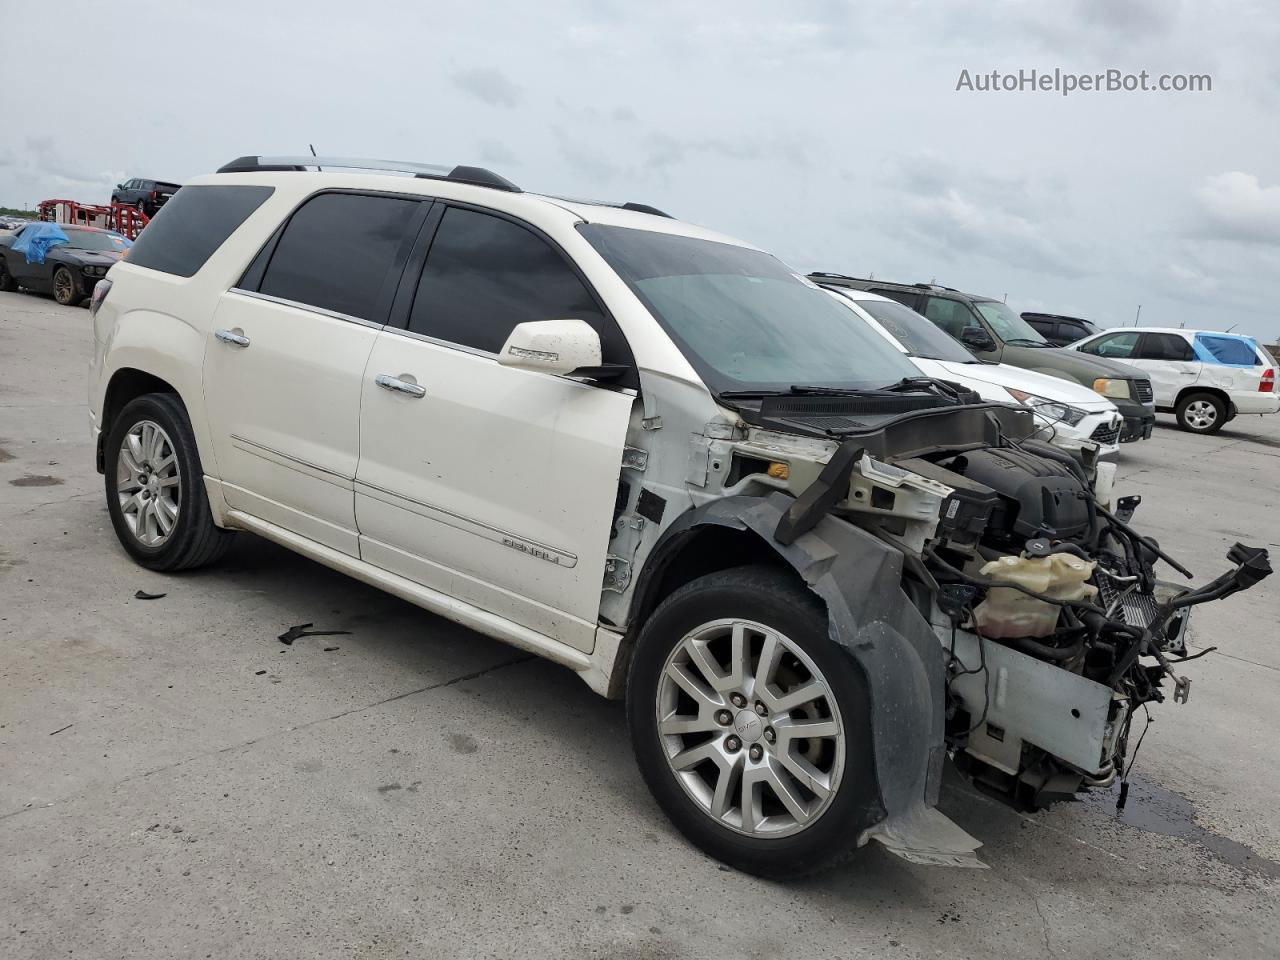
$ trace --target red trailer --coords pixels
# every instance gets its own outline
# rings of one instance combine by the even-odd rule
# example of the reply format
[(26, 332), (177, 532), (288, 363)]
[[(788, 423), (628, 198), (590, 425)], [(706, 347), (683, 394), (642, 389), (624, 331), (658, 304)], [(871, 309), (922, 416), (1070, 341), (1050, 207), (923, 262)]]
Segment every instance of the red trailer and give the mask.
[(115, 231), (132, 240), (136, 238), (149, 221), (149, 217), (137, 208), (118, 203), (106, 205), (80, 203), (76, 201), (63, 199), (50, 199), (38, 203), (38, 218), (43, 221), (66, 224), (98, 227)]

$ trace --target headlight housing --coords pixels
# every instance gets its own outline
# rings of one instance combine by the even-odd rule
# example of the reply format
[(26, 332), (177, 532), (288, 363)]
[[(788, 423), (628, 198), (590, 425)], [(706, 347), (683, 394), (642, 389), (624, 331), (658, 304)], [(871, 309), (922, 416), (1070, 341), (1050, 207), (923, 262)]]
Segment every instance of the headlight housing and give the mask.
[(1006, 388), (1010, 394), (1021, 403), (1031, 408), (1034, 412), (1055, 423), (1063, 423), (1073, 426), (1077, 424), (1086, 416), (1087, 412), (1059, 401), (1055, 401), (1019, 390), (1011, 388)]
[(82, 267), (82, 272), (87, 276), (104, 276), (106, 272), (107, 268), (102, 266), (92, 265), (87, 265)]
[(1122, 379), (1099, 378), (1094, 381), (1093, 390), (1105, 397), (1111, 398), (1130, 399), (1131, 393), (1129, 381)]

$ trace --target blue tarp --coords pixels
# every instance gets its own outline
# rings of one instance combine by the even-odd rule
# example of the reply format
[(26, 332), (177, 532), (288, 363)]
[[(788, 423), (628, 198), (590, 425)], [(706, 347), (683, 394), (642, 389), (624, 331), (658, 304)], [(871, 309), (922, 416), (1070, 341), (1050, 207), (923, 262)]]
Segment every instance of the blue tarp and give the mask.
[(29, 264), (43, 264), (48, 250), (53, 246), (69, 244), (69, 238), (57, 223), (39, 223), (27, 227), (13, 245), (12, 250), (16, 253), (22, 253)]
[(1204, 362), (1233, 366), (1254, 366), (1260, 363), (1256, 350), (1256, 341), (1252, 338), (1243, 336), (1226, 334), (1197, 333), (1195, 337), (1195, 349), (1198, 359)]

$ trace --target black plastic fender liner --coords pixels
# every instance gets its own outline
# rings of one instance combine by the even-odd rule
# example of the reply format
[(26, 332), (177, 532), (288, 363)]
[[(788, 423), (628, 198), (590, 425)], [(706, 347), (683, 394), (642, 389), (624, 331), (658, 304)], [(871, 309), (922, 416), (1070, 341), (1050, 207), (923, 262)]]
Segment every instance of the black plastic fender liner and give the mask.
[(712, 524), (755, 533), (797, 572), (827, 606), (832, 641), (851, 655), (865, 675), (870, 699), (874, 767), (884, 818), (901, 819), (937, 803), (944, 757), (945, 658), (933, 629), (902, 588), (903, 553), (843, 519), (827, 515), (788, 545), (772, 539), (779, 522), (796, 501), (780, 491), (766, 497), (727, 497), (688, 511), (671, 524), (653, 548), (641, 576), (656, 582), (668, 556), (679, 551), (679, 544), (695, 527)]

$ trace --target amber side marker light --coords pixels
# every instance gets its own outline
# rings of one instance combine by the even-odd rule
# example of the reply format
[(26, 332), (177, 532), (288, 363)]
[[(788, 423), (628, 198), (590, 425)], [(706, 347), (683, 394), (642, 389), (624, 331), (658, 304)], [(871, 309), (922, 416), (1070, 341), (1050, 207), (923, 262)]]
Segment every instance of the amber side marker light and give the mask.
[(788, 464), (780, 462), (771, 462), (767, 471), (768, 476), (775, 479), (785, 480), (789, 478), (789, 468)]

